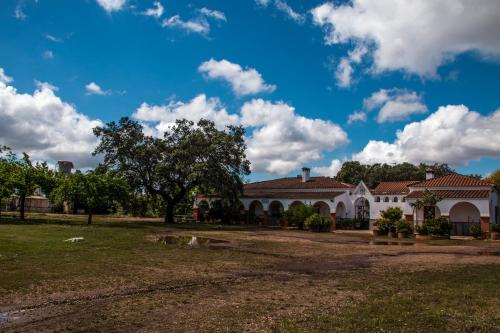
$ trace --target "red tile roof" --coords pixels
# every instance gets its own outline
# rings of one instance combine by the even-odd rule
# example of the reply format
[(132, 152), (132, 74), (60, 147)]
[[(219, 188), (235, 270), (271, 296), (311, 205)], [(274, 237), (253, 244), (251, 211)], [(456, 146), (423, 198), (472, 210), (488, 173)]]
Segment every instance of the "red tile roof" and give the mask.
[(332, 199), (337, 196), (342, 194), (345, 192), (266, 192), (250, 191), (244, 193), (243, 198), (267, 198), (271, 199), (275, 198), (286, 199)]
[(339, 182), (329, 177), (311, 177), (309, 181), (305, 182), (302, 182), (302, 178), (296, 177), (290, 177), (288, 178), (283, 178), (272, 180), (258, 182), (246, 184), (244, 186), (245, 191), (250, 190), (261, 190), (284, 189), (311, 189), (334, 188), (345, 189), (354, 187), (353, 185)]
[[(489, 198), (490, 190), (431, 190), (430, 192), (434, 193), (444, 199), (482, 199)], [(425, 191), (414, 191), (408, 194), (406, 198), (411, 199), (417, 199), (421, 197)]]
[(461, 175), (453, 173), (445, 176), (439, 177), (424, 181), (411, 185), (413, 187), (465, 187), (488, 186), (492, 186), (492, 184), (483, 180), (479, 180), (473, 177)]
[(408, 186), (416, 183), (419, 181), (393, 181), (389, 182), (381, 182), (375, 189), (371, 190), (372, 194), (404, 194), (409, 192)]

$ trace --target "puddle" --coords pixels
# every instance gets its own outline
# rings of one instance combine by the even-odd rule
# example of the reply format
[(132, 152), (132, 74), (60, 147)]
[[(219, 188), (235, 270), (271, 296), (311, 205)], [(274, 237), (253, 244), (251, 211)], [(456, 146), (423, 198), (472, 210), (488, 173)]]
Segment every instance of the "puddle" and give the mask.
[(230, 242), (228, 241), (202, 237), (192, 236), (165, 236), (158, 239), (158, 241), (168, 245), (176, 245), (181, 247), (192, 248), (200, 248), (217, 249), (228, 248), (223, 244), (227, 244)]

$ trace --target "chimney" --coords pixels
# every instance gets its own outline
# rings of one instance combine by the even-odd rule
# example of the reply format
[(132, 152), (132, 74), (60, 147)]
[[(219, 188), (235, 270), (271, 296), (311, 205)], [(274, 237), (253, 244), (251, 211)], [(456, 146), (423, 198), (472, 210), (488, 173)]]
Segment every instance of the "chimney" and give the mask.
[(302, 170), (302, 182), (306, 182), (310, 180), (310, 168), (307, 167), (303, 167)]
[(426, 180), (429, 180), (434, 178), (434, 173), (433, 169), (429, 168), (427, 168), (426, 171)]

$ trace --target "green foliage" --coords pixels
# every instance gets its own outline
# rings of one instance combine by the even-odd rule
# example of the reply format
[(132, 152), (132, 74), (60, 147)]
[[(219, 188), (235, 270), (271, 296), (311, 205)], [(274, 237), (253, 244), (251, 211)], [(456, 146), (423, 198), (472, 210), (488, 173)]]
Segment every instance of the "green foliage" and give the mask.
[(304, 225), (310, 229), (312, 231), (318, 232), (322, 232), (329, 231), (332, 224), (332, 220), (328, 217), (319, 215), (318, 213), (314, 213), (305, 220)]
[(412, 224), (404, 219), (402, 219), (397, 222), (396, 227), (397, 232), (402, 232), (411, 233), (413, 232), (413, 228)]
[(418, 225), (416, 228), (417, 233), (424, 235), (435, 235), (442, 236), (449, 235), (452, 227), (450, 222), (444, 217), (433, 219), (429, 219), (424, 221), (422, 225)]
[(389, 207), (384, 211), (380, 211), (381, 218), (374, 222), (374, 225), (378, 227), (380, 231), (384, 233), (389, 232), (395, 232), (397, 224), (402, 220), (403, 212), (399, 207)]
[(480, 238), (482, 235), (482, 230), (480, 225), (475, 224), (470, 226), (470, 230), (469, 230), (471, 234), (474, 238)]
[(228, 126), (226, 131), (218, 130), (213, 122), (201, 119), (197, 124), (186, 120), (178, 120), (175, 125), (165, 132), (162, 139), (145, 135), (140, 124), (127, 118), (123, 118), (117, 123), (112, 121), (103, 127), (94, 128), (94, 133), (101, 141), (93, 154), (104, 154), (104, 163), (107, 167), (121, 171), (132, 187), (138, 192), (161, 197), (165, 205), (165, 222), (173, 222), (174, 208), (196, 190), (207, 195), (214, 194), (226, 200), (236, 201), (243, 189), (243, 183), (241, 177), (250, 173), (250, 164), (245, 155), (246, 146), (243, 127)]
[(356, 161), (348, 161), (343, 164), (341, 169), (335, 178), (336, 180), (352, 184), (358, 184), (361, 180), (370, 188), (376, 187), (380, 182), (385, 181), (414, 180), (416, 181), (425, 180), (426, 169), (431, 168), (433, 169), (436, 177), (443, 176), (453, 172), (453, 170), (446, 164), (436, 164), (430, 165), (424, 164), (414, 165), (409, 163), (405, 163), (393, 165), (383, 164), (364, 165)]
[(51, 196), (55, 203), (60, 203), (67, 201), (78, 200), (88, 212), (88, 224), (90, 224), (92, 219), (92, 215), (99, 206), (106, 205), (112, 206), (114, 202), (121, 202), (128, 201), (129, 188), (126, 179), (120, 173), (113, 171), (108, 171), (101, 167), (99, 167), (94, 170), (84, 173), (78, 171), (64, 178), (53, 192)]
[(437, 203), (443, 199), (438, 195), (428, 190), (425, 190), (421, 198), (419, 198), (414, 202), (410, 203), (410, 206), (417, 210), (419, 210), (425, 207), (432, 207), (436, 206)]
[(495, 171), (489, 176), (488, 176), (485, 180), (493, 184), (498, 188), (500, 188), (500, 169), (499, 169)]
[(303, 229), (305, 220), (309, 217), (315, 213), (314, 207), (310, 205), (298, 204), (294, 205), (284, 212), (284, 218), (290, 226), (295, 226), (299, 228), (299, 229)]
[(495, 224), (493, 225), (492, 226), (492, 230), (493, 232), (497, 232), (500, 233), (500, 224)]

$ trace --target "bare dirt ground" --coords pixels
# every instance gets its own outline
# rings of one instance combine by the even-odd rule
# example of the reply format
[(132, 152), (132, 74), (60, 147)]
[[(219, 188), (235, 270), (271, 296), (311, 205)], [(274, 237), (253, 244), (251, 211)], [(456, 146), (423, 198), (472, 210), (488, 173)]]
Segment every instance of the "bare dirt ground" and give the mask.
[[(373, 292), (401, 294), (408, 291), (408, 285), (418, 284), (427, 276), (432, 277), (437, 285), (420, 287), (427, 292), (442, 296), (446, 281), (439, 281), (440, 275), (463, 276), (464, 283), (470, 283), (469, 268), (491, 270), (492, 278), (483, 284), (476, 286), (475, 294), (490, 293), (492, 299), (483, 299), (483, 303), (472, 304), (470, 309), (477, 309), (477, 319), (489, 312), (494, 317), (478, 330), (496, 328), (499, 311), (498, 290), (491, 292), (489, 282), (500, 287), (500, 243), (482, 241), (442, 241), (431, 243), (398, 242), (381, 238), (382, 245), (375, 245), (372, 238), (365, 235), (333, 234), (317, 234), (299, 231), (263, 230), (208, 230), (165, 228), (139, 231), (129, 237), (138, 244), (123, 249), (115, 243), (107, 244), (105, 235), (89, 248), (85, 242), (76, 246), (64, 265), (54, 258), (43, 265), (45, 255), (51, 255), (50, 248), (44, 255), (28, 254), (8, 255), (5, 260), (0, 249), (0, 263), (8, 264), (8, 270), (18, 270), (20, 282), (14, 280), (5, 288), (1, 283), (4, 271), (0, 268), (0, 331), (7, 332), (99, 331), (106, 332), (254, 332), (279, 331), (352, 331), (351, 323), (345, 323), (346, 313), (365, 310), (375, 296)], [(198, 236), (229, 241), (210, 248), (193, 248), (172, 244), (166, 245), (156, 240), (165, 235)], [(431, 321), (446, 320), (452, 329), (464, 325), (456, 317), (445, 319), (431, 317)], [(401, 295), (401, 302), (418, 301), (419, 286), (413, 295)], [(339, 321), (333, 325), (323, 327), (324, 319), (318, 319), (318, 314)], [(65, 256), (68, 248), (54, 250), (54, 256)], [(43, 266), (30, 269), (29, 260), (37, 260)], [(391, 322), (388, 331), (405, 331), (398, 326)], [(360, 325), (356, 331), (368, 331), (376, 327)], [(430, 303), (429, 307), (446, 307), (446, 302), (440, 305)], [(391, 288), (386, 288), (384, 281), (391, 280)], [(112, 232), (123, 232), (119, 227)], [(391, 306), (383, 302), (380, 307)], [(449, 302), (456, 302), (451, 295)], [(34, 276), (30, 282), (30, 270)]]

